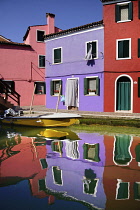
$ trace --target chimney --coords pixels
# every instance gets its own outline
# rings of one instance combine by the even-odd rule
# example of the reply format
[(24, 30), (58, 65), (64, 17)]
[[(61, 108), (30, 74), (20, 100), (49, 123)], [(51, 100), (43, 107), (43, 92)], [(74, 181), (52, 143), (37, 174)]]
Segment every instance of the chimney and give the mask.
[(47, 23), (48, 30), (48, 34), (55, 33), (55, 24), (54, 26), (55, 15), (51, 13), (46, 13)]

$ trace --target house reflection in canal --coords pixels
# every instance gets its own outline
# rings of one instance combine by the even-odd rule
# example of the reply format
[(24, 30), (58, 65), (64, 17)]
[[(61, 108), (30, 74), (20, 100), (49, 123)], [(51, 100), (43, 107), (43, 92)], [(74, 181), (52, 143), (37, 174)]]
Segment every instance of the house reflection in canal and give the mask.
[(81, 140), (74, 141), (70, 141), (66, 139), (63, 141), (55, 141), (50, 144), (52, 145), (47, 145), (47, 157), (48, 169), (46, 177), (46, 190), (53, 194), (57, 196), (63, 195), (63, 199), (71, 198), (71, 200), (76, 200), (83, 203), (85, 205), (93, 206), (96, 208), (100, 208), (105, 209), (106, 198), (103, 187), (103, 175), (105, 159), (104, 136), (96, 134), (90, 133), (80, 133), (79, 136)]
[(106, 166), (104, 169), (103, 181), (104, 189), (107, 199), (106, 205), (106, 209), (119, 209), (136, 210), (140, 209), (140, 138), (127, 135), (123, 135), (109, 136), (105, 135), (104, 138), (104, 142), (106, 150), (106, 160), (105, 164)]
[(33, 137), (28, 137), (13, 133), (7, 133), (6, 137), (0, 140), (0, 160), (1, 164), (0, 179), (0, 186), (2, 187), (15, 184), (14, 185), (23, 180), (28, 180), (31, 188), (32, 195), (40, 198), (45, 197), (46, 197), (46, 193), (38, 190), (38, 179), (43, 179), (46, 175), (47, 170), (46, 155), (47, 151), (46, 150), (46, 141), (41, 141), (44, 139), (38, 139), (38, 140)]
[[(3, 201), (3, 191), (6, 196), (5, 200), (10, 199), (15, 203), (15, 205), (10, 203), (10, 208), (16, 209), (15, 208), (20, 202), (20, 194), (22, 194), (23, 203), (27, 199), (27, 202), (24, 209), (28, 209), (28, 207), (32, 205), (32, 209), (46, 209), (46, 204), (52, 204), (51, 209), (58, 209), (60, 206), (65, 205), (70, 206), (71, 210), (75, 204), (77, 209), (81, 208), (85, 209), (89, 208), (90, 209), (121, 210), (125, 209), (130, 210), (140, 210), (140, 137), (138, 137), (127, 135), (102, 135), (95, 133), (86, 133), (82, 132), (76, 133), (70, 130), (63, 129), (61, 130), (47, 129), (39, 130), (35, 129), (31, 131), (28, 129), (24, 131), (19, 129), (12, 132), (6, 129), (5, 133), (0, 133), (0, 161), (1, 165), (0, 176), (0, 180), (1, 206), (6, 204)], [(12, 188), (13, 185), (13, 193), (16, 185), (19, 190), (15, 194), (9, 193), (8, 188)], [(28, 196), (24, 196), (22, 192), (27, 191), (27, 187), (30, 192)], [(23, 183), (24, 179), (27, 183)], [(17, 204), (18, 199), (19, 203)]]

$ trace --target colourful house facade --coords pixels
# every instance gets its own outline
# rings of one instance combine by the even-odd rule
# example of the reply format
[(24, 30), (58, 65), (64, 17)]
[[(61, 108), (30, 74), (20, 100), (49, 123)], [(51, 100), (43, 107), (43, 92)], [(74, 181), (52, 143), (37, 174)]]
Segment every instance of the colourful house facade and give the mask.
[[(23, 38), (24, 43), (17, 43), (10, 40), (0, 35), (0, 78), (2, 82), (8, 85), (11, 90), (9, 90), (9, 95), (8, 100), (16, 106), (17, 102), (10, 97), (16, 93), (20, 96), (20, 106), (30, 106), (32, 101), (34, 105), (45, 105), (46, 101), (46, 96), (45, 73), (45, 50), (44, 35), (51, 33), (54, 33), (60, 31), (54, 24), (55, 15), (47, 12), (46, 16), (47, 24), (39, 25), (29, 26)], [(5, 91), (1, 85), (1, 97), (5, 97)]]
[[(78, 110), (103, 112), (104, 106), (103, 107), (104, 102), (103, 101), (104, 95), (103, 91), (104, 87), (104, 77), (103, 73), (104, 65), (104, 34), (103, 21), (98, 21), (100, 22), (96, 22), (82, 26), (66, 30), (56, 33), (45, 36), (46, 48), (46, 96), (47, 94), (46, 107), (49, 108), (56, 108), (57, 104), (59, 109)], [(59, 90), (61, 96), (59, 102)]]
[(140, 47), (140, 34), (139, 30), (140, 20), (140, 6), (139, 1), (109, 0), (102, 0), (103, 5), (104, 23), (105, 26), (104, 31), (104, 73), (104, 112), (121, 112), (140, 113), (140, 82), (140, 73), (139, 71), (140, 67), (140, 63), (139, 61), (140, 57), (139, 53)]

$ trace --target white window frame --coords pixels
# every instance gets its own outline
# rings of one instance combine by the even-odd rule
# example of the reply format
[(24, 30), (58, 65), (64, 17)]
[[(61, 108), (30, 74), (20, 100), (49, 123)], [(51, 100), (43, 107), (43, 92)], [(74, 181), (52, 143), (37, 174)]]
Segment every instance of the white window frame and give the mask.
[[(121, 6), (125, 6), (129, 4), (130, 3), (132, 2), (130, 1), (126, 2), (118, 3), (116, 4), (121, 7)], [(116, 22), (118, 23), (129, 22), (133, 20), (126, 19), (128, 20), (122, 20)]]
[[(45, 95), (46, 93), (46, 83), (43, 81), (34, 81), (34, 86), (36, 83), (35, 94), (36, 95)], [(43, 83), (44, 87), (43, 85), (44, 89), (43, 93), (41, 92), (40, 94), (37, 90), (37, 84), (40, 84), (38, 83)]]
[[(131, 59), (131, 38), (126, 38), (124, 39), (117, 39), (116, 42), (116, 60), (124, 60)], [(119, 48), (118, 50), (118, 45), (119, 41), (124, 41), (127, 40), (129, 41), (129, 57), (125, 58), (119, 58), (118, 56)]]
[(45, 42), (43, 41), (38, 41), (37, 39), (37, 35), (38, 31), (43, 31), (44, 33), (44, 35), (46, 35), (46, 31), (45, 30), (41, 30), (37, 29), (36, 32), (36, 42), (43, 43)]
[[(54, 86), (54, 82), (60, 81), (59, 82), (63, 80), (61, 79), (52, 79), (52, 80)], [(60, 94), (58, 93), (54, 93), (54, 91), (52, 96), (58, 96)], [(62, 87), (61, 88), (62, 90)], [(61, 91), (60, 92), (61, 94)]]
[[(56, 47), (58, 48), (53, 48), (52, 51), (52, 64), (55, 65), (63, 63), (62, 59), (63, 55), (62, 57), (63, 49), (62, 47)], [(57, 49), (61, 49), (61, 62), (57, 63), (54, 63), (54, 50), (56, 50)]]
[[(89, 60), (91, 60), (98, 59), (98, 40), (91, 40), (93, 41), (89, 41), (85, 42), (85, 56), (86, 58), (87, 52), (87, 44), (89, 43), (96, 42), (96, 57)], [(88, 60), (88, 59), (84, 58), (86, 59), (84, 60)]]
[[(88, 77), (85, 78), (89, 79), (95, 79), (100, 77), (97, 76), (92, 76)], [(94, 93), (88, 94), (90, 93), (86, 94), (89, 96), (90, 95), (94, 96), (93, 95), (97, 96), (97, 94), (93, 92)]]
[(39, 63), (40, 60), (39, 57), (42, 56), (46, 57), (44, 56), (46, 55), (40, 55), (39, 53), (38, 57), (38, 68), (45, 68), (46, 65), (46, 63), (44, 67), (42, 67), (39, 65), (40, 61)]

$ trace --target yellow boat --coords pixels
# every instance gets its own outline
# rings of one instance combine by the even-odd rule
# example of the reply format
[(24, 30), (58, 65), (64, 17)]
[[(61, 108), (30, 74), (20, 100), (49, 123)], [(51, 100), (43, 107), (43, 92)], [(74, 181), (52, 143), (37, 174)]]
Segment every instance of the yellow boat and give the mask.
[(65, 113), (53, 113), (49, 114), (36, 116), (25, 116), (5, 117), (1, 118), (1, 122), (5, 124), (20, 125), (25, 126), (42, 127), (65, 127), (69, 126), (78, 122), (78, 118), (82, 117), (81, 116), (77, 114)]

